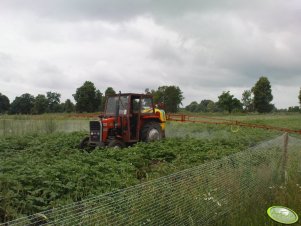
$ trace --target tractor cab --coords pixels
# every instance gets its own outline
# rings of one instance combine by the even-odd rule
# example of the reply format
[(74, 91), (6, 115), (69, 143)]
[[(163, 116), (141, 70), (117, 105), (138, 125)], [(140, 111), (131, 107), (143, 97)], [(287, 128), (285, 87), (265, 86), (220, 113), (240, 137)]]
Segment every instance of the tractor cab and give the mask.
[(127, 93), (123, 94), (120, 94), (109, 96), (106, 101), (104, 114), (99, 116), (100, 120), (98, 121), (90, 121), (90, 135), (83, 140), (80, 145), (82, 149), (86, 146), (101, 146), (118, 147), (122, 148), (139, 141), (143, 141), (147, 142), (162, 139), (165, 135), (165, 122), (166, 120), (164, 111), (154, 108), (152, 95)]

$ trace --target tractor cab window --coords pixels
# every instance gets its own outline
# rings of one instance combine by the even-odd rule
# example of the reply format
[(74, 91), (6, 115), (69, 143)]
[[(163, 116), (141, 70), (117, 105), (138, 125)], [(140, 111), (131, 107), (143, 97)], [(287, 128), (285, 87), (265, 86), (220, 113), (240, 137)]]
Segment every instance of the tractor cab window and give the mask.
[(109, 97), (107, 103), (105, 114), (108, 115), (115, 115), (117, 114), (121, 115), (125, 115), (127, 114), (128, 102), (128, 96), (117, 96), (113, 97)]
[(153, 106), (152, 99), (150, 98), (142, 98), (141, 101), (141, 113), (145, 114), (149, 113), (153, 113)]
[(133, 112), (131, 113), (139, 113), (139, 106), (140, 104), (139, 103), (140, 99), (132, 99), (132, 107), (133, 111), (132, 109)]

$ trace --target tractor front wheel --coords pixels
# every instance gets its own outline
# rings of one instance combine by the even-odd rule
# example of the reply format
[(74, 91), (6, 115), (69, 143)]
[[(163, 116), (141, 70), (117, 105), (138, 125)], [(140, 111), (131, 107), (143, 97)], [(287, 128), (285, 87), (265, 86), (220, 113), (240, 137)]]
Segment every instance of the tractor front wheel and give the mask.
[(125, 144), (123, 141), (117, 139), (113, 139), (115, 140), (111, 140), (108, 144), (108, 147), (116, 149), (120, 149), (125, 148), (126, 145)]
[(88, 136), (84, 138), (83, 138), (80, 143), (79, 146), (80, 149), (84, 149), (88, 147), (89, 145), (89, 137)]
[(84, 138), (83, 138), (80, 143), (79, 146), (79, 148), (88, 152), (92, 152), (90, 151), (94, 150), (95, 147), (91, 146), (89, 142), (89, 136), (88, 136)]
[(142, 141), (146, 142), (150, 142), (158, 140), (161, 140), (163, 135), (161, 127), (159, 123), (157, 122), (150, 122), (146, 124), (145, 124), (143, 128), (142, 127), (141, 137)]

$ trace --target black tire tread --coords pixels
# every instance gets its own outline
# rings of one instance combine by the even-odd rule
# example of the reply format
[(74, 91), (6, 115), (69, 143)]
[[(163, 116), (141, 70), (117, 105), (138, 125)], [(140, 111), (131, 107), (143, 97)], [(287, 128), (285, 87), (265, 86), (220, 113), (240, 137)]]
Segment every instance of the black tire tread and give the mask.
[(119, 146), (121, 149), (126, 147), (125, 143), (122, 141), (117, 139), (113, 139), (115, 140), (111, 140), (108, 144), (108, 147), (114, 147)]
[(147, 139), (148, 132), (152, 129), (155, 128), (159, 131), (160, 135), (159, 141), (160, 140), (161, 140), (163, 136), (162, 129), (159, 123), (158, 122), (150, 121), (152, 122), (147, 122), (143, 127), (141, 131), (141, 140), (145, 142), (150, 142)]
[(86, 136), (86, 137), (82, 139), (79, 145), (80, 150), (81, 149), (83, 149), (87, 148), (89, 141), (89, 136)]

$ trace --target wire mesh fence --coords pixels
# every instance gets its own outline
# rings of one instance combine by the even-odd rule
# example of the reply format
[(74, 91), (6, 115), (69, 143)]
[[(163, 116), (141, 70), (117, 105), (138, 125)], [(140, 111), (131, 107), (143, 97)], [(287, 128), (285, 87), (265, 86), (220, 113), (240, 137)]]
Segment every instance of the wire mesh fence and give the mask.
[(51, 119), (26, 119), (28, 118), (22, 119), (0, 119), (0, 136), (20, 136), (28, 134), (47, 134), (57, 132), (65, 132), (84, 131), (88, 131), (88, 124), (87, 120), (79, 120), (65, 119), (61, 120)]
[(301, 205), (297, 200), (301, 200), (301, 167), (300, 163), (301, 153), (301, 140), (291, 137), (286, 146), (284, 135), (275, 139), (261, 144), (239, 153), (189, 169), (121, 190), (101, 195), (65, 206), (18, 219), (2, 225), (106, 225), (272, 225), (266, 214), (267, 207), (277, 204), (287, 205), (299, 212), (301, 211)]

